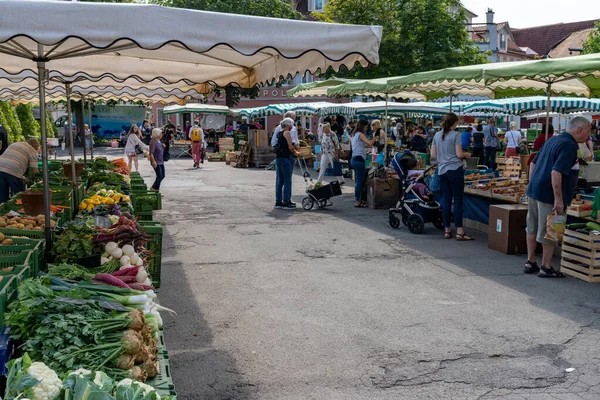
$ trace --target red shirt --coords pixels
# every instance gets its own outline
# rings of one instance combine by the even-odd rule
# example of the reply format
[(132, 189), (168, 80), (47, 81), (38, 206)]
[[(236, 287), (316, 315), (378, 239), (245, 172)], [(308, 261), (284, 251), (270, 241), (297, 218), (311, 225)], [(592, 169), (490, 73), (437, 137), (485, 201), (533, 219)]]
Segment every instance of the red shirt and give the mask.
[[(535, 139), (534, 144), (534, 152), (538, 152), (546, 141), (546, 137), (545, 132), (543, 132)], [(554, 135), (549, 133), (548, 135), (548, 139), (549, 139)]]

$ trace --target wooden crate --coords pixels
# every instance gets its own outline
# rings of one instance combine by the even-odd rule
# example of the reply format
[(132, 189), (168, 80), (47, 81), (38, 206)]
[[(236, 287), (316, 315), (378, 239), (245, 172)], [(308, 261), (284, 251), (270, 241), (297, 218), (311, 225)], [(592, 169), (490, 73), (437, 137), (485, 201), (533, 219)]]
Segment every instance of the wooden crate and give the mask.
[(231, 145), (229, 146), (234, 146), (234, 138), (220, 138), (219, 140), (219, 144), (221, 147), (222, 149), (222, 146), (226, 146)]
[(578, 217), (580, 218), (587, 217), (591, 216), (592, 212), (592, 210), (581, 211), (583, 210), (579, 209), (585, 204), (587, 205), (587, 204), (591, 205), (591, 201), (574, 201), (567, 209), (567, 215)]
[(561, 265), (560, 269), (562, 273), (585, 281), (591, 283), (600, 283), (600, 235), (588, 234), (584, 234), (571, 230), (567, 229), (564, 235), (562, 247)]

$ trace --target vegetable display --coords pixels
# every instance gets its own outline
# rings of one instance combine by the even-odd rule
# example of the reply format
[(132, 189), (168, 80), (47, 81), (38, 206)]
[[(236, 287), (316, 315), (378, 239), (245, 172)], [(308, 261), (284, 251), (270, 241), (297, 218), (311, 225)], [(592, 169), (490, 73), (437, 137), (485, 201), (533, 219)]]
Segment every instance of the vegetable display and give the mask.
[[(32, 230), (37, 230), (42, 231), (44, 228), (44, 215), (41, 214), (35, 217), (31, 216), (27, 216), (21, 215), (17, 213), (12, 212), (0, 217), (0, 228), (4, 228)], [(51, 227), (54, 228), (57, 223), (51, 219)]]

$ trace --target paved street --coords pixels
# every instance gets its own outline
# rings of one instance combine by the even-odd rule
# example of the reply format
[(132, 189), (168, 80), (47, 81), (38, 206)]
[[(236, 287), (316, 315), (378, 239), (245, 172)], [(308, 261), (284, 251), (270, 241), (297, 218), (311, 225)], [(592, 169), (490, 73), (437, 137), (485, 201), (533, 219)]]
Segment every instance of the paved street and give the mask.
[[(165, 316), (167, 342), (178, 399), (580, 399), (600, 399), (599, 342), (600, 287), (572, 279), (545, 280), (521, 274), (524, 257), (506, 256), (488, 249), (485, 235), (475, 235), (478, 241), (465, 243), (446, 240), (430, 224), (422, 235), (411, 235), (404, 226), (395, 231), (388, 226), (386, 212), (352, 208), (352, 187), (344, 187), (344, 195), (333, 199), (334, 206), (324, 211), (273, 210), (275, 172), (256, 169), (235, 169), (222, 163), (209, 163), (194, 171), (188, 158), (167, 162), (163, 190), (163, 210), (154, 214), (165, 228), (161, 298), (164, 305), (179, 312), (176, 317)], [(294, 200), (299, 204), (305, 188), (298, 171), (294, 179)], [(150, 187), (154, 175), (145, 159), (140, 170)]]

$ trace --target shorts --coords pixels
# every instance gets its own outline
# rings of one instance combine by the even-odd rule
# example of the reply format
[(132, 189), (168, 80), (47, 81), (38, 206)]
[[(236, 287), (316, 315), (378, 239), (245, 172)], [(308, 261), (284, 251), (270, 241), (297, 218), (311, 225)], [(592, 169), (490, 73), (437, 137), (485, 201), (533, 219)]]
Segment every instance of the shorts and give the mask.
[(554, 245), (556, 244), (545, 239), (547, 222), (547, 216), (552, 213), (553, 205), (548, 203), (541, 202), (530, 197), (528, 197), (528, 210), (526, 222), (527, 226), (526, 231), (528, 235), (536, 235), (536, 241), (542, 244), (550, 245)]

